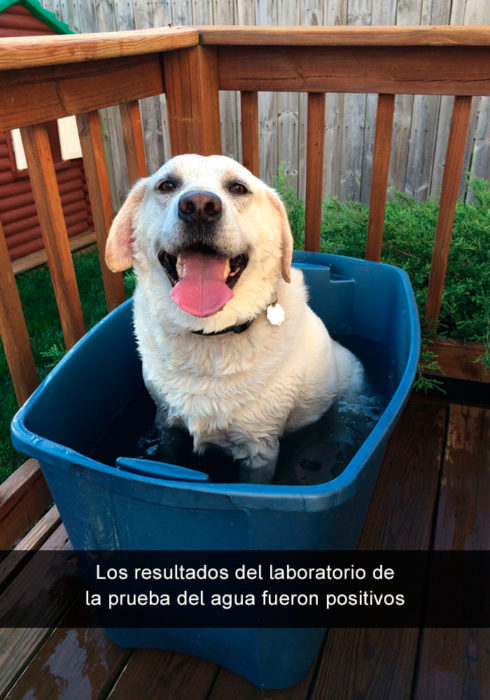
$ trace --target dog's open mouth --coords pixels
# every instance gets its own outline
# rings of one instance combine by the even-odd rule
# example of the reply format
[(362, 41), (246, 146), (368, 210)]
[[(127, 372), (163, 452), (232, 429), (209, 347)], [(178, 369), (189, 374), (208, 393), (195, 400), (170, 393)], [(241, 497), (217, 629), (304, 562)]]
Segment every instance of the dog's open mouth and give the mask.
[(167, 275), (173, 287), (170, 295), (174, 302), (183, 310), (196, 316), (203, 317), (211, 315), (222, 309), (233, 296), (232, 290), (248, 262), (248, 256), (244, 253), (230, 259), (210, 247), (200, 246), (184, 249), (175, 256), (163, 251), (159, 256), (159, 260)]

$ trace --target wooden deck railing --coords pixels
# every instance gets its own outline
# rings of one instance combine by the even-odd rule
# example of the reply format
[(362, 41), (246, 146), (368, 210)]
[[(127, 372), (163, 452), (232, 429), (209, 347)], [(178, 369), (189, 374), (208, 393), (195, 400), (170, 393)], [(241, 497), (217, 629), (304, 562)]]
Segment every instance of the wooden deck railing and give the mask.
[[(129, 181), (146, 174), (138, 99), (166, 93), (170, 139), (173, 155), (188, 152), (221, 153), (219, 90), (241, 91), (243, 163), (258, 175), (258, 92), (263, 90), (308, 92), (308, 127), (306, 177), (306, 249), (319, 250), (321, 221), (325, 92), (378, 93), (366, 258), (380, 259), (395, 94), (455, 95), (427, 298), (426, 319), (438, 322), (454, 214), (473, 96), (490, 95), (490, 27), (427, 27), (225, 27), (179, 28), (102, 34), (10, 39), (0, 40), (0, 130), (21, 129), (37, 209), (67, 348), (84, 333), (83, 319), (45, 122), (76, 114), (100, 257), (113, 215), (98, 109), (119, 104)], [(19, 403), (24, 401), (38, 382), (15, 280), (4, 237), (0, 229), (0, 330)], [(484, 379), (483, 370), (473, 362), (478, 347), (439, 344), (441, 365), (448, 375), (469, 379)], [(102, 261), (103, 279), (108, 309), (115, 308), (124, 298), (122, 275), (110, 273)]]

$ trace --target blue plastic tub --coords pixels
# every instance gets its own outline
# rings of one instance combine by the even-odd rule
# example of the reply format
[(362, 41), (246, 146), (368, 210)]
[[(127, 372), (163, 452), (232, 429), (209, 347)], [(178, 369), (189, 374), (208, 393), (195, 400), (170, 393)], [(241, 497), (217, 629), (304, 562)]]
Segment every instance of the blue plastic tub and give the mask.
[[(391, 266), (330, 255), (301, 252), (294, 254), (295, 264), (303, 268), (310, 291), (310, 304), (326, 323), (331, 334), (345, 339), (354, 336), (378, 344), (378, 375), (391, 377), (387, 407), (367, 438), (340, 474), (326, 483), (303, 485), (212, 483), (178, 466), (143, 461), (136, 464), (122, 460), (118, 469), (91, 457), (95, 445), (142, 385), (142, 372), (132, 331), (132, 301), (126, 302), (92, 329), (64, 358), (16, 415), (12, 423), (12, 437), (15, 448), (38, 459), (75, 549), (201, 550), (222, 549), (354, 549), (357, 544), (387, 442), (408, 397), (416, 369), (419, 351), (419, 325), (414, 297), (407, 274)], [(306, 629), (121, 629), (108, 632), (120, 646), (165, 648), (197, 655), (218, 662), (263, 687), (278, 688), (293, 685), (306, 673), (321, 643), (324, 630)]]

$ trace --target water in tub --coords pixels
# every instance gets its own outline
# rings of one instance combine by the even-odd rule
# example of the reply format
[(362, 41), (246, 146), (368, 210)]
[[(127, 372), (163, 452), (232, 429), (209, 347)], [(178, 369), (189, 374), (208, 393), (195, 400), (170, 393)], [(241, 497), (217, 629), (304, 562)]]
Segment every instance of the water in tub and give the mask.
[[(348, 403), (340, 399), (315, 423), (283, 437), (274, 483), (307, 485), (321, 483), (331, 480), (342, 472), (369, 434), (382, 414), (394, 390), (394, 368), (390, 366), (390, 353), (388, 348), (378, 343), (353, 336), (346, 336), (337, 339), (354, 352), (363, 362), (371, 389)], [(212, 482), (239, 482), (239, 465), (219, 448), (210, 447), (203, 456), (198, 456), (192, 452), (192, 440), (184, 429), (174, 427), (163, 430), (155, 426), (155, 405), (142, 385), (132, 399), (116, 417), (109, 430), (98, 440), (90, 456), (104, 463), (113, 466), (119, 456), (142, 458), (174, 464), (209, 473)]]

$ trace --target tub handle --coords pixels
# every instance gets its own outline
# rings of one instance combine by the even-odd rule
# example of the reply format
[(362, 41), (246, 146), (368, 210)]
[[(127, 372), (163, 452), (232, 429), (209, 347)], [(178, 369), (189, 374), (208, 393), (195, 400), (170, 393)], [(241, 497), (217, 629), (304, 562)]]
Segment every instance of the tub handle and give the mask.
[(116, 468), (131, 473), (166, 480), (173, 480), (199, 482), (210, 482), (209, 475), (206, 473), (176, 465), (167, 463), (139, 458), (118, 457), (116, 461)]

